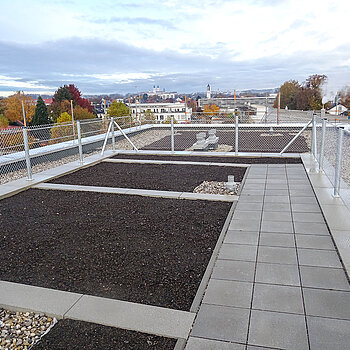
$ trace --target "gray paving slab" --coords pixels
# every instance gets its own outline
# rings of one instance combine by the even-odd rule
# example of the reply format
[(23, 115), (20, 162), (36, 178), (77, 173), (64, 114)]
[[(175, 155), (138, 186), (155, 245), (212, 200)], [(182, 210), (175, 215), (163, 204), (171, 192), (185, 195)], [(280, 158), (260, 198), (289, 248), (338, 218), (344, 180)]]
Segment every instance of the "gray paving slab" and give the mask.
[(303, 315), (288, 314), (282, 313), (263, 311), (253, 310), (251, 316), (251, 321), (248, 342), (250, 344), (255, 345), (293, 350), (309, 350), (305, 320)]
[(266, 191), (265, 196), (287, 196), (289, 195), (289, 191), (286, 189), (270, 189), (270, 188)]
[(217, 260), (213, 271), (212, 278), (229, 280), (244, 281), (253, 282), (254, 276), (255, 263), (251, 262), (241, 261), (221, 260)]
[(258, 252), (258, 256), (257, 261), (260, 262), (269, 263), (284, 264), (288, 264), (297, 265), (297, 259), (296, 252), (295, 248), (277, 247), (273, 247), (259, 246)]
[(341, 290), (345, 291), (350, 292), (350, 286), (345, 273), (343, 269), (333, 268), (318, 267), (304, 266), (300, 266), (300, 271), (302, 283), (303, 287), (317, 288), (331, 290)]
[(256, 284), (254, 289), (253, 306), (252, 304), (253, 309), (281, 312), (300, 314), (304, 314), (303, 301), (300, 287), (296, 287), (277, 285), (260, 284)]
[(74, 293), (39, 287), (4, 281), (0, 281), (0, 307), (6, 308), (11, 310), (40, 312), (59, 318), (63, 318), (64, 314), (82, 297), (82, 294)]
[(291, 206), (292, 212), (309, 213), (322, 213), (318, 204), (306, 204), (292, 203)]
[(294, 229), (296, 234), (303, 234), (322, 235), (329, 235), (329, 232), (327, 227), (325, 223), (312, 223), (298, 222), (294, 222)]
[(251, 196), (249, 195), (241, 195), (239, 199), (240, 201), (240, 203), (262, 203), (263, 201), (264, 196), (262, 195)]
[(235, 209), (233, 216), (233, 220), (246, 220), (248, 221), (253, 218), (255, 222), (256, 221), (259, 221), (261, 217), (261, 212), (252, 214), (252, 212), (250, 211), (241, 210), (237, 208)]
[(307, 320), (310, 343), (310, 350), (348, 350), (350, 342), (350, 321), (341, 320), (307, 316)]
[(290, 203), (290, 201), (289, 196), (286, 196), (282, 195), (280, 196), (265, 196), (264, 203), (275, 203), (286, 204)]
[(283, 221), (279, 222), (277, 221), (271, 221), (263, 220), (261, 226), (261, 231), (263, 232), (290, 233), (294, 233), (293, 226), (293, 225), (291, 221)]
[(249, 317), (249, 310), (247, 309), (229, 307), (203, 304), (199, 311), (191, 333), (190, 335), (215, 340), (221, 340), (234, 342), (245, 343), (247, 336)]
[(287, 265), (267, 263), (258, 263), (256, 267), (256, 274), (255, 281), (259, 283), (275, 284), (284, 285), (296, 286), (300, 286), (300, 283), (298, 267), (297, 265)]
[(232, 230), (228, 230), (228, 231), (225, 238), (224, 243), (243, 244), (246, 245), (257, 245), (258, 243), (259, 236), (259, 232), (238, 231)]
[(257, 246), (250, 245), (234, 244), (228, 243), (224, 243), (221, 247), (218, 259), (231, 260), (252, 261), (256, 261), (257, 250)]
[(245, 219), (236, 219), (238, 220), (233, 219), (230, 224), (229, 226), (229, 230), (248, 231), (258, 231), (260, 228), (260, 213), (259, 215), (256, 219), (256, 217), (251, 217), (251, 219), (249, 221)]
[(297, 189), (290, 189), (289, 192), (291, 197), (314, 197), (315, 194), (314, 193), (311, 189), (307, 190)]
[(163, 308), (159, 307), (117, 300), (84, 295), (65, 315), (65, 318), (73, 319), (126, 329), (173, 338), (180, 338), (187, 339), (195, 317), (195, 313)]
[(252, 295), (253, 283), (251, 282), (232, 281), (211, 279), (209, 283), (203, 299), (203, 303), (208, 304), (228, 306), (247, 308), (249, 309), (251, 304), (252, 299)]
[(265, 191), (265, 189), (264, 188), (260, 189), (256, 189), (252, 190), (243, 188), (242, 192), (241, 190), (241, 195), (253, 196), (260, 195), (258, 196), (263, 195), (264, 195)]
[(306, 213), (294, 212), (293, 215), (293, 221), (296, 222), (302, 222), (321, 223), (325, 223), (323, 216), (321, 213)]
[(348, 276), (350, 276), (350, 232), (346, 230), (342, 231), (343, 230), (334, 230), (333, 228), (332, 232), (332, 236), (336, 244), (339, 254), (341, 255), (342, 261), (344, 265), (347, 272)]
[(309, 266), (331, 267), (338, 268), (342, 268), (339, 258), (336, 251), (323, 250), (309, 249), (304, 249), (298, 248), (298, 256), (300, 265)]
[(259, 183), (255, 183), (245, 182), (244, 187), (242, 187), (246, 190), (259, 190), (264, 188), (264, 184)]
[(335, 250), (335, 247), (332, 240), (330, 236), (308, 235), (301, 235), (297, 234), (295, 236), (297, 248), (321, 249), (330, 250)]
[(303, 292), (306, 312), (307, 315), (350, 320), (350, 293), (343, 291), (328, 290), (318, 289), (304, 288)]
[(286, 212), (290, 212), (290, 204), (283, 204), (276, 202), (278, 203), (264, 203), (263, 208), (264, 211), (269, 211)]
[(260, 235), (260, 243), (259, 241), (260, 246), (279, 247), (285, 247), (294, 248), (295, 246), (295, 241), (294, 236), (293, 234), (289, 234), (269, 233), (261, 232)]
[(262, 201), (257, 203), (252, 203), (248, 202), (244, 203), (240, 201), (239, 201), (236, 207), (236, 210), (249, 211), (261, 211), (263, 206), (263, 202)]
[(318, 203), (315, 197), (310, 197), (300, 196), (294, 197), (294, 196), (290, 198), (292, 204), (314, 204), (318, 205)]
[(219, 341), (213, 340), (194, 337), (191, 336), (188, 341), (185, 350), (245, 350), (245, 345), (234, 343), (223, 341)]
[(252, 179), (250, 175), (249, 178), (246, 179), (245, 184), (245, 185), (252, 184), (265, 184), (266, 182), (266, 181), (265, 177), (257, 178), (253, 177)]
[(267, 182), (265, 187), (266, 191), (273, 190), (288, 190), (288, 186), (287, 183), (275, 183)]
[(276, 348), (265, 347), (255, 346), (250, 346), (248, 345), (246, 350), (277, 350), (275, 349), (280, 350)]
[(292, 216), (290, 212), (280, 212), (264, 211), (263, 214), (262, 219), (263, 217), (263, 221), (287, 221), (291, 222), (292, 220)]

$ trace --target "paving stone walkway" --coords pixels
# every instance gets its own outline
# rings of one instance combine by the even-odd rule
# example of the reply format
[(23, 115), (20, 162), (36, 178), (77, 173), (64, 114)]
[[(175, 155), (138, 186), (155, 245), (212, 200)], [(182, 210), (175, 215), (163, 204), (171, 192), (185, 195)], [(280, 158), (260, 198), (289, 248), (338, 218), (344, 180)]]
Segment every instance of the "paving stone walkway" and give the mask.
[(306, 350), (350, 350), (350, 289), (348, 281), (312, 188), (302, 164), (285, 165), (252, 165), (249, 172), (228, 231), (221, 249), (185, 350), (252, 350), (277, 349)]

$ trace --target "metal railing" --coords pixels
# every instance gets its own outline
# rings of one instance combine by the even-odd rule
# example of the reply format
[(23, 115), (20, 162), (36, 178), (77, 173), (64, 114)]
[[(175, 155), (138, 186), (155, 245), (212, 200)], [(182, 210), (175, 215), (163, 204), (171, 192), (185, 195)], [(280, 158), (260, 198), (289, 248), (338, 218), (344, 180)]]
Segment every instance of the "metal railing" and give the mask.
[(349, 126), (330, 122), (327, 118), (323, 110), (320, 115), (315, 115), (313, 125), (313, 146), (311, 149), (311, 153), (314, 159), (317, 163), (317, 171), (326, 174), (333, 187), (333, 196), (337, 197), (341, 196), (346, 203), (350, 205), (350, 130)]

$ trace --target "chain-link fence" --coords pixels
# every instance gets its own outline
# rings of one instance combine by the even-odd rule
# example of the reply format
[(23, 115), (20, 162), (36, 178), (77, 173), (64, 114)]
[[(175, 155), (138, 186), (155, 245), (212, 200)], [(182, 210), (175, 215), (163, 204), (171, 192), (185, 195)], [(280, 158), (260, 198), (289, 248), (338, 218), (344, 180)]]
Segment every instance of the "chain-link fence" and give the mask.
[[(173, 133), (170, 133), (162, 138), (143, 148), (149, 150), (172, 150), (179, 151), (206, 150), (220, 152), (253, 152), (278, 153), (282, 151), (296, 153), (308, 152), (310, 150), (311, 126), (307, 128), (299, 135), (300, 130), (311, 120), (312, 114), (303, 112), (309, 117), (302, 121), (298, 116), (296, 121), (290, 118), (278, 123), (270, 121), (270, 122), (257, 123), (252, 112), (246, 112), (239, 111), (232, 113), (193, 113), (189, 120), (183, 121), (174, 119)], [(215, 130), (215, 135), (211, 139), (218, 138), (213, 147), (210, 144), (210, 139), (206, 144), (202, 139), (203, 136), (206, 141), (214, 131), (211, 130)], [(163, 123), (156, 125), (159, 129), (169, 128), (170, 124)], [(285, 151), (284, 149), (297, 135), (298, 136)]]

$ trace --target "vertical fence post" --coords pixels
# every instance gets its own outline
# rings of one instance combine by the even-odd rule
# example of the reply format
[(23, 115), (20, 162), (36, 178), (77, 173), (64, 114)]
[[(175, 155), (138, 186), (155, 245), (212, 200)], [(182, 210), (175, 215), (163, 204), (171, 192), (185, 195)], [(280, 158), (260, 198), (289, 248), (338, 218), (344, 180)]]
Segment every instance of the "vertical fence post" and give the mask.
[(238, 137), (239, 127), (239, 118), (238, 113), (235, 117), (235, 155), (238, 155), (238, 141), (239, 139), (238, 140), (239, 135)]
[(171, 152), (174, 152), (174, 147), (175, 149), (174, 144), (174, 118), (175, 117), (171, 116)]
[(319, 161), (319, 172), (323, 171), (324, 155), (324, 151), (326, 132), (326, 127), (327, 121), (326, 119), (322, 119), (322, 132), (320, 148)]
[(81, 127), (80, 120), (78, 120), (76, 121), (77, 125), (78, 142), (79, 156), (80, 164), (83, 164), (83, 155), (82, 144), (81, 131)]
[(112, 150), (115, 151), (115, 132), (114, 121), (114, 117), (111, 117), (111, 121), (112, 127), (111, 125), (112, 141)]
[(344, 129), (339, 127), (338, 131), (337, 148), (336, 159), (335, 170), (334, 191), (334, 197), (339, 197), (340, 183), (341, 176), (342, 158), (342, 149), (343, 143)]
[(314, 159), (316, 159), (316, 140), (316, 115), (313, 114), (312, 117), (312, 126), (311, 143), (311, 153)]
[(27, 172), (27, 180), (32, 180), (32, 173), (30, 157), (29, 148), (28, 138), (27, 129), (25, 126), (22, 130), (23, 134), (23, 139), (25, 155), (26, 164)]

